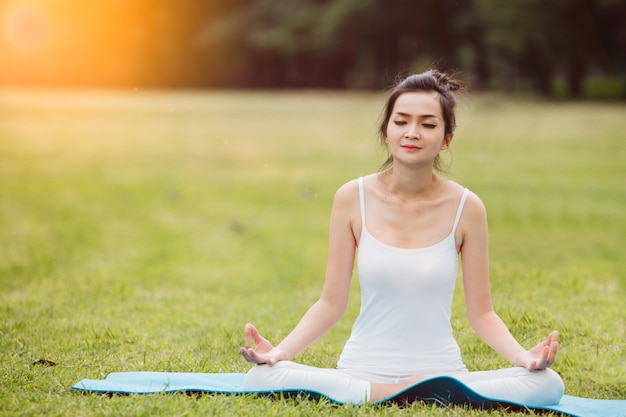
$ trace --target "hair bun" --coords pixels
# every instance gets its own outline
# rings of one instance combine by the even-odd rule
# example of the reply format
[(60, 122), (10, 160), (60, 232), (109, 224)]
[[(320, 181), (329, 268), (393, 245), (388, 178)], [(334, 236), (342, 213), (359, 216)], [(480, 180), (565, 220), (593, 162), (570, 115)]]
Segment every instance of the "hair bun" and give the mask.
[(435, 69), (430, 71), (431, 75), (437, 80), (437, 82), (441, 87), (451, 91), (455, 91), (460, 90), (461, 86), (459, 82), (451, 78), (447, 75)]

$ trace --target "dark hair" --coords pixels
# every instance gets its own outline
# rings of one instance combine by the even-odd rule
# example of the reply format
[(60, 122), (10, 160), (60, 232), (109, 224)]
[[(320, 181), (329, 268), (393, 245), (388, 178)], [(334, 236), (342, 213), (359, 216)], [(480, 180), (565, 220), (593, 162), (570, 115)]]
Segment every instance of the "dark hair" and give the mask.
[[(437, 70), (430, 70), (422, 73), (411, 75), (401, 80), (391, 91), (388, 98), (381, 118), (380, 131), (380, 140), (384, 146), (387, 127), (395, 104), (397, 100), (402, 94), (412, 92), (437, 92), (444, 120), (444, 132), (446, 136), (453, 133), (456, 127), (455, 109), (457, 102), (455, 91), (459, 90), (461, 86), (459, 82), (450, 78), (449, 76)], [(393, 157), (389, 156), (385, 162), (381, 165), (381, 170), (387, 169), (392, 165)], [(434, 168), (440, 171), (442, 170), (440, 159), (438, 155), (434, 164)]]

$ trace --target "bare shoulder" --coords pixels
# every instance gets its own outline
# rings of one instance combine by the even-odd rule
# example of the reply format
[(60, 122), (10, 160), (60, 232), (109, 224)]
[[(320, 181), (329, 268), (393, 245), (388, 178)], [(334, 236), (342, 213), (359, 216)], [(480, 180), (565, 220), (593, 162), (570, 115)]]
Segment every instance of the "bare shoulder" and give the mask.
[[(468, 194), (464, 204), (458, 227), (456, 233), (455, 239), (457, 243), (457, 250), (466, 249), (468, 242), (486, 242), (488, 233), (486, 210), (485, 206), (479, 196), (470, 190), (468, 190)], [(450, 189), (449, 193), (454, 196), (455, 200), (458, 201), (464, 192), (465, 188), (457, 183), (450, 181), (449, 185)]]
[(467, 199), (465, 205), (464, 211), (467, 211), (468, 216), (486, 217), (487, 212), (484, 204), (480, 198), (475, 192), (469, 191)]
[[(465, 202), (461, 219), (461, 223), (464, 223), (470, 225), (482, 224), (487, 215), (486, 208), (481, 199), (478, 195), (470, 190), (469, 191)], [(460, 198), (465, 189), (463, 186), (454, 182), (450, 181), (449, 186), (452, 194), (459, 197), (454, 198)]]
[(488, 227), (487, 218), (487, 211), (485, 205), (477, 194), (471, 191), (469, 191), (463, 210), (459, 225), (459, 231), (462, 236), (463, 243), (473, 237), (482, 237), (481, 240), (486, 239)]
[(343, 201), (352, 199), (358, 196), (358, 179), (353, 179), (339, 187), (335, 194), (335, 200), (339, 200)]
[(359, 184), (357, 178), (346, 183), (339, 187), (335, 194), (333, 204), (331, 218), (331, 230), (342, 230), (345, 226), (346, 230), (350, 230), (354, 240), (360, 231), (354, 230), (360, 224), (359, 209)]
[(353, 206), (359, 202), (359, 186), (358, 179), (353, 179), (339, 187), (335, 194), (334, 200), (334, 204), (340, 206), (349, 207)]

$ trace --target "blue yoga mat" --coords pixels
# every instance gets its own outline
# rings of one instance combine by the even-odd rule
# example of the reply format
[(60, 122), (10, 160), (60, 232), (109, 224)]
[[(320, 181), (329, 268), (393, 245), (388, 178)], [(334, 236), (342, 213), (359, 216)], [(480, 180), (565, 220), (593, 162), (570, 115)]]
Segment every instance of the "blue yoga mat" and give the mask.
[[(95, 380), (85, 379), (75, 384), (72, 389), (85, 392), (112, 394), (143, 394), (172, 393), (176, 392), (230, 394), (236, 395), (247, 394), (267, 395), (279, 394), (289, 397), (304, 395), (313, 398), (324, 398), (339, 404), (343, 404), (318, 392), (299, 389), (284, 391), (248, 391), (243, 389), (244, 373), (179, 373), (157, 372), (121, 372), (109, 374), (104, 380)], [(558, 405), (546, 407), (521, 404), (483, 397), (458, 380), (450, 377), (437, 377), (422, 381), (392, 397), (379, 402), (379, 404), (397, 404), (402, 405), (417, 401), (430, 404), (467, 406), (484, 409), (505, 408), (513, 411), (534, 410), (544, 410), (576, 417), (626, 417), (626, 400), (610, 400), (590, 399), (565, 395)]]

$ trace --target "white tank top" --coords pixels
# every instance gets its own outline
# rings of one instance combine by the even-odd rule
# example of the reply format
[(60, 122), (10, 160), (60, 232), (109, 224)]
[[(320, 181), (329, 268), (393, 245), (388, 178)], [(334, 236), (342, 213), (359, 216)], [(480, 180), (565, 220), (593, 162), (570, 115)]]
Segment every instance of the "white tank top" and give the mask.
[(455, 240), (455, 234), (468, 193), (465, 188), (449, 235), (442, 241), (431, 246), (415, 249), (405, 249), (384, 244), (369, 234), (366, 227), (363, 179), (359, 177), (359, 186), (362, 229), (358, 247), (357, 264), (361, 290), (361, 309), (352, 329), (352, 333), (343, 350), (338, 363), (338, 368), (373, 382), (389, 383), (416, 375), (441, 374), (466, 371), (458, 345), (455, 340), (450, 322), (451, 306), (458, 269), (458, 256)]

